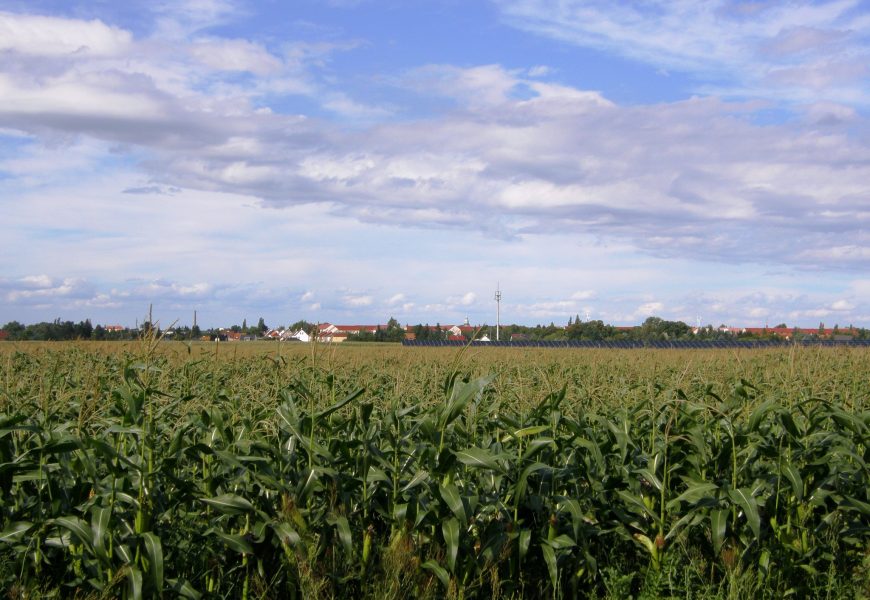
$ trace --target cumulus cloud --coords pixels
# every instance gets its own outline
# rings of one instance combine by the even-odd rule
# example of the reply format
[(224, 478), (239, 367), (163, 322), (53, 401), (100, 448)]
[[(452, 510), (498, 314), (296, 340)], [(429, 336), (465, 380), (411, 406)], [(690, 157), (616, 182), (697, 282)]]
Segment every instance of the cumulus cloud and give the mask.
[(13, 304), (22, 303), (48, 301), (60, 298), (76, 298), (80, 299), (90, 297), (93, 293), (93, 288), (80, 278), (66, 278), (58, 280), (44, 275), (33, 275), (14, 280), (0, 280), (0, 289), (4, 293), (6, 301)]
[(403, 293), (397, 293), (390, 297), (387, 301), (388, 306), (393, 306), (401, 304), (406, 301), (406, 295)]
[(832, 303), (830, 307), (832, 311), (851, 311), (855, 309), (855, 305), (851, 302), (846, 300), (841, 299)]
[(33, 15), (22, 15), (5, 12), (0, 12), (0, 50), (28, 56), (65, 57), (75, 54), (93, 56), (108, 56), (117, 55), (129, 49), (133, 36), (127, 31), (106, 24), (98, 20), (89, 21)]
[[(366, 113), (362, 127), (345, 129), (314, 119), (265, 109), (271, 80), (313, 80), (304, 67), (316, 50), (282, 58), (250, 40), (189, 36), (172, 42), (178, 53), (161, 53), (152, 42), (104, 25), (94, 30), (119, 41), (112, 56), (41, 57), (37, 77), (14, 51), (0, 66), (0, 127), (32, 133), (85, 136), (112, 148), (135, 148), (151, 183), (126, 189), (132, 193), (184, 188), (252, 196), (275, 208), (322, 202), (339, 214), (368, 223), (475, 231), (504, 240), (571, 232), (629, 243), (650, 255), (722, 262), (762, 262), (812, 268), (863, 269), (869, 265), (866, 182), (870, 177), (870, 150), (850, 132), (817, 127), (824, 119), (864, 123), (863, 118), (834, 103), (815, 103), (816, 117), (806, 123), (759, 126), (752, 121), (757, 105), (704, 98), (655, 105), (619, 107), (597, 92), (541, 80), (495, 64), (466, 67), (433, 65), (412, 69), (396, 82), (406, 92), (440, 96), (455, 102), (455, 110), (411, 120), (370, 121), (377, 113)], [(51, 23), (36, 22), (37, 37), (51, 34), (59, 23), (75, 32), (91, 22), (55, 18)], [(316, 84), (303, 92), (319, 98), (325, 111), (338, 96)], [(250, 86), (222, 78), (227, 70), (245, 70), (253, 76)], [(227, 8), (218, 2), (203, 9), (218, 16)], [(3, 13), (13, 26), (29, 16)], [(682, 53), (699, 52), (692, 41)], [(593, 17), (602, 9), (591, 4)]]
[(344, 298), (344, 303), (349, 307), (367, 307), (373, 304), (373, 297), (370, 295), (345, 295)]

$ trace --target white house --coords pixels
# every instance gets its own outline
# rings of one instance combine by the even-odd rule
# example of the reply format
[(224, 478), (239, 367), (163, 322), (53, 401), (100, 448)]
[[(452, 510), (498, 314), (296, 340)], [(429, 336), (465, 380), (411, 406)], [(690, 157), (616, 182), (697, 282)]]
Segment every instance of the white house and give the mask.
[(306, 343), (311, 341), (311, 336), (303, 329), (299, 329), (297, 332), (293, 333), (290, 337)]

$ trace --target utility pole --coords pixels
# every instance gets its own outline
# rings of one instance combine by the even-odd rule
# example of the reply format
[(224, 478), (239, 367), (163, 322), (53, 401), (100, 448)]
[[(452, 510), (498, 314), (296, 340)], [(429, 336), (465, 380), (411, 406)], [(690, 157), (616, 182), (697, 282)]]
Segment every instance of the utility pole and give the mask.
[(497, 305), (497, 318), (496, 337), (496, 341), (500, 341), (500, 301), (501, 299), (500, 284), (497, 283), (497, 289), (495, 293), (495, 298)]

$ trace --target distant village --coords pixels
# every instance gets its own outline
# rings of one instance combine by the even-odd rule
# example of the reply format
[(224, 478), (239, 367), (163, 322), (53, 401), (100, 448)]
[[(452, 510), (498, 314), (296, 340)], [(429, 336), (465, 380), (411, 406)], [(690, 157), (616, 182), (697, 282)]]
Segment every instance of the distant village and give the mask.
[(844, 340), (870, 339), (870, 330), (854, 327), (826, 326), (821, 322), (817, 328), (788, 327), (784, 322), (771, 327), (691, 326), (681, 321), (670, 321), (656, 317), (650, 317), (637, 326), (617, 326), (606, 324), (599, 320), (582, 320), (578, 317), (569, 319), (567, 325), (471, 325), (467, 319), (461, 324), (401, 324), (392, 318), (383, 324), (348, 324), (297, 322), (289, 326), (268, 327), (262, 318), (253, 327), (246, 324), (202, 330), (195, 325), (163, 329), (146, 321), (133, 328), (112, 324), (94, 326), (87, 320), (76, 323), (58, 320), (28, 325), (13, 321), (0, 328), (0, 341), (103, 340), (127, 340), (139, 338), (144, 332), (152, 331), (166, 340), (237, 342), (264, 340), (295, 343), (400, 342), (405, 340), (432, 341), (558, 341), (562, 340), (601, 341), (717, 340), (746, 339), (796, 341), (809, 339)]

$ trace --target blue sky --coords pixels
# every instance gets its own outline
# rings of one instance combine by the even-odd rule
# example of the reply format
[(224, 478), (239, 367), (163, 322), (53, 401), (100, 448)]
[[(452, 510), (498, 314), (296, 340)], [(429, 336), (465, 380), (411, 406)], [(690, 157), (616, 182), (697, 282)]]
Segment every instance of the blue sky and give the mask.
[(495, 285), (501, 285), (504, 322), (563, 323), (577, 314), (621, 325), (639, 323), (648, 316), (731, 325), (870, 326), (870, 127), (870, 6), (858, 0), (617, 3), (593, 0), (386, 0), (280, 1), (204, 0), (133, 2), (0, 1), (0, 201), (5, 227), (0, 243), (0, 322), (66, 319), (133, 325), (152, 305), (160, 322), (188, 324), (195, 309), (202, 325), (221, 326), (264, 317), (269, 325), (311, 321), (436, 323), (495, 321)]

